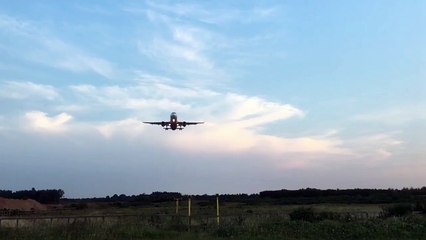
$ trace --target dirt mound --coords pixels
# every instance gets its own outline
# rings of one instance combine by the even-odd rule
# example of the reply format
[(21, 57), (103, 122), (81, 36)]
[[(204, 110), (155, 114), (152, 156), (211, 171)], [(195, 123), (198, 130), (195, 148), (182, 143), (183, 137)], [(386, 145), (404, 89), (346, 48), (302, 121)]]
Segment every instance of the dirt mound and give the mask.
[(23, 211), (40, 210), (45, 210), (48, 208), (47, 207), (34, 200), (30, 199), (25, 200), (11, 199), (4, 198), (0, 197), (0, 209), (14, 209)]

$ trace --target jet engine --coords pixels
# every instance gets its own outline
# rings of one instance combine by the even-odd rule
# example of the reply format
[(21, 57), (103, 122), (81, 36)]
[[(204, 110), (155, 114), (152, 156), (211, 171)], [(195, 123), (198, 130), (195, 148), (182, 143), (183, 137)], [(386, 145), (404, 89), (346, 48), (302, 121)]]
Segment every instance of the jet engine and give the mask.
[(164, 121), (162, 121), (161, 124), (162, 128), (163, 127), (166, 125)]
[(182, 126), (185, 127), (186, 127), (186, 123), (187, 122), (183, 121)]

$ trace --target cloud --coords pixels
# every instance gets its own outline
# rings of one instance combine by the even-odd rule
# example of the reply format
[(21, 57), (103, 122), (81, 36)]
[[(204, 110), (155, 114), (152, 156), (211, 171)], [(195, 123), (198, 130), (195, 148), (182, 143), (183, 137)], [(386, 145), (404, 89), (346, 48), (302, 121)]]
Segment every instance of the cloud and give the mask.
[(112, 64), (106, 60), (98, 57), (92, 56), (73, 46), (59, 39), (52, 36), (39, 36), (35, 39), (45, 48), (43, 51), (34, 51), (29, 53), (29, 57), (34, 61), (44, 63), (51, 66), (76, 72), (93, 72), (107, 78), (114, 78), (114, 69)]
[(149, 35), (141, 35), (137, 43), (138, 50), (143, 56), (156, 63), (161, 67), (163, 71), (170, 72), (177, 74), (187, 80), (192, 81), (198, 85), (206, 85), (215, 84), (229, 80), (229, 75), (220, 67), (221, 61), (216, 61), (213, 56), (221, 45), (225, 45), (226, 39), (216, 32), (211, 30), (204, 26), (195, 24), (187, 19), (179, 20), (171, 16), (169, 12), (161, 12), (153, 7), (147, 10), (142, 10), (152, 25), (159, 26)]
[(275, 102), (271, 102), (266, 100), (259, 97), (251, 97), (243, 95), (232, 93), (227, 93), (224, 98), (227, 103), (230, 107), (228, 111), (228, 118), (235, 121), (239, 126), (246, 127), (261, 125), (279, 120), (283, 120), (292, 117), (296, 116), (303, 117), (303, 113), (301, 110), (294, 107), (288, 104), (280, 104)]
[(15, 18), (7, 16), (8, 15), (0, 15), (0, 29), (17, 34), (24, 35), (31, 35), (32, 32), (36, 31), (36, 28), (33, 27), (32, 24), (26, 21), (21, 21)]
[(141, 121), (138, 120), (133, 118), (129, 118), (124, 120), (108, 122), (108, 123), (101, 124), (95, 128), (105, 137), (108, 138), (114, 137), (112, 136), (119, 134), (124, 135), (128, 137), (135, 138), (140, 136), (143, 132), (144, 127), (141, 122)]
[(46, 113), (38, 111), (33, 111), (31, 112), (27, 112), (24, 117), (28, 122), (28, 126), (33, 130), (38, 131), (56, 133), (64, 132), (69, 129), (68, 128), (67, 124), (72, 118), (72, 116), (66, 113), (61, 113), (57, 115), (52, 117), (48, 117)]
[[(171, 109), (175, 109), (175, 111), (184, 110), (189, 110), (189, 105), (183, 103), (179, 100), (173, 99), (161, 92), (161, 90), (141, 84), (136, 86), (124, 87), (116, 86), (96, 87), (92, 85), (78, 85), (70, 86), (71, 90), (87, 99), (89, 99), (88, 104), (95, 104), (110, 108), (129, 109), (140, 111), (148, 109), (166, 110)], [(156, 85), (161, 89), (163, 85)]]
[(382, 161), (389, 158), (393, 156), (393, 152), (397, 151), (399, 149), (397, 147), (403, 144), (403, 142), (397, 138), (398, 132), (391, 132), (387, 133), (382, 133), (363, 136), (356, 138), (346, 140), (345, 145), (348, 148), (353, 149), (354, 153), (356, 153), (356, 157), (369, 165), (373, 164), (377, 164), (378, 161)]
[[(188, 79), (197, 79), (199, 85), (202, 81), (207, 82), (208, 80), (213, 81), (211, 76), (215, 76), (216, 79), (227, 78), (223, 71), (218, 68), (215, 63), (207, 54), (208, 50), (201, 36), (206, 36), (205, 31), (199, 29), (189, 28), (185, 30), (180, 27), (172, 27), (172, 38), (167, 38), (157, 36), (152, 39), (139, 40), (137, 44), (140, 53), (154, 61), (160, 63), (166, 71), (172, 71)], [(216, 42), (214, 40), (205, 42)]]
[(283, 157), (287, 154), (299, 154), (300, 159), (305, 154), (318, 154), (320, 159), (322, 154), (348, 154), (348, 151), (343, 148), (341, 141), (337, 139), (314, 136), (308, 136), (293, 138), (280, 137), (264, 134), (237, 124), (217, 123), (207, 123), (206, 126), (198, 126), (185, 129), (185, 134), (181, 134), (170, 139), (172, 140), (171, 146), (180, 148), (190, 152), (238, 152), (242, 153), (246, 152), (259, 153), (266, 156), (277, 156), (281, 155)]
[(420, 104), (413, 104), (413, 105), (397, 107), (372, 113), (362, 114), (357, 115), (352, 118), (353, 121), (357, 121), (369, 123), (379, 123), (388, 125), (392, 126), (396, 126), (403, 125), (412, 121), (426, 119), (426, 114), (424, 110), (426, 107)]
[[(304, 112), (295, 106), (270, 101), (257, 96), (250, 96), (229, 92), (224, 93), (203, 88), (195, 88), (180, 86), (173, 84), (167, 80), (150, 75), (141, 75), (138, 84), (126, 87), (114, 86), (97, 87), (90, 85), (78, 85), (71, 87), (76, 93), (88, 98), (88, 104), (105, 104), (114, 109), (129, 108), (135, 111), (132, 115), (138, 115), (141, 121), (154, 121), (167, 120), (168, 115), (159, 113), (166, 111), (177, 111), (181, 120), (194, 121), (202, 120), (206, 121), (206, 125), (188, 127), (181, 133), (174, 135), (165, 139), (164, 143), (177, 150), (195, 154), (206, 153), (212, 154), (231, 153), (248, 153), (259, 154), (269, 159), (275, 159), (271, 164), (288, 168), (305, 168), (319, 165), (325, 162), (343, 162), (357, 159), (362, 164), (370, 165), (369, 160), (382, 161), (393, 156), (394, 148), (403, 143), (394, 136), (398, 133), (388, 133), (368, 135), (356, 138), (340, 138), (337, 131), (320, 135), (303, 135), (296, 137), (286, 137), (279, 133), (275, 135), (262, 133), (262, 128), (272, 123), (293, 118), (304, 118)], [(116, 133), (133, 138), (139, 138), (131, 131), (123, 131), (119, 129), (135, 128), (144, 137), (157, 138), (156, 131), (163, 131), (156, 127), (152, 126), (141, 129), (134, 118), (104, 124), (97, 129), (105, 136), (111, 138)], [(154, 115), (160, 119), (151, 119)], [(198, 94), (199, 92), (209, 94)]]
[(75, 104), (66, 104), (64, 105), (58, 105), (54, 107), (54, 110), (58, 111), (73, 112), (82, 112), (87, 111), (90, 109), (86, 106)]
[(13, 44), (8, 43), (8, 48), (3, 50), (20, 56), (25, 59), (44, 64), (53, 67), (72, 71), (73, 72), (93, 72), (107, 78), (113, 78), (116, 74), (112, 63), (99, 57), (93, 56), (53, 35), (40, 24), (36, 22), (26, 21), (4, 15), (0, 15), (0, 32), (15, 35), (16, 40)]
[(5, 118), (4, 116), (0, 115), (0, 131), (4, 129), (6, 128), (4, 127), (3, 122)]
[[(250, 96), (229, 92), (220, 92), (198, 87), (196, 88), (172, 84), (168, 80), (150, 75), (140, 75), (138, 84), (131, 86), (110, 86), (98, 87), (91, 85), (75, 85), (70, 88), (83, 99), (87, 98), (87, 104), (104, 105), (108, 106), (110, 110), (124, 108), (134, 109), (133, 115), (140, 115), (139, 120), (132, 118), (103, 123), (95, 127), (103, 136), (109, 139), (119, 136), (142, 140), (147, 137), (151, 139), (159, 138), (158, 131), (163, 131), (159, 127), (153, 126), (140, 127), (140, 121), (159, 121), (168, 119), (168, 115), (159, 113), (166, 111), (177, 111), (181, 120), (192, 121), (205, 120), (205, 125), (187, 127), (184, 131), (178, 134), (173, 134), (162, 141), (162, 144), (179, 151), (195, 154), (205, 153), (216, 154), (223, 154), (228, 153), (235, 154), (252, 153), (274, 159), (282, 157), (282, 161), (275, 161), (274, 165), (289, 167), (307, 167), (313, 159), (321, 159), (325, 156), (347, 156), (352, 154), (348, 149), (344, 148), (341, 140), (335, 134), (327, 134), (320, 136), (303, 136), (291, 138), (266, 134), (262, 133), (260, 128), (274, 122), (286, 120), (292, 118), (304, 118), (304, 112), (293, 105), (270, 101), (257, 96)], [(159, 119), (152, 119), (154, 115)]]
[(230, 92), (221, 92), (199, 87), (181, 86), (156, 79), (151, 81), (152, 75), (147, 78), (143, 75), (137, 84), (129, 86), (121, 86), (115, 85), (99, 87), (91, 85), (74, 85), (69, 88), (81, 99), (86, 99), (88, 105), (105, 106), (122, 109), (125, 108), (140, 112), (145, 111), (150, 109), (159, 112), (164, 110), (188, 113), (193, 116), (203, 117), (208, 119), (213, 122), (218, 121), (226, 121), (227, 124), (234, 124), (244, 128), (255, 127), (276, 121), (283, 120), (293, 117), (303, 117), (303, 111), (289, 104), (284, 104), (268, 101), (260, 97), (252, 97)]
[[(78, 176), (85, 181), (92, 182), (100, 181), (108, 183), (108, 187), (102, 186), (99, 194), (111, 192), (110, 184), (113, 180), (122, 178), (130, 183), (129, 194), (134, 190), (133, 182), (138, 181), (146, 182), (145, 189), (157, 190), (161, 189), (204, 193), (205, 184), (191, 184), (191, 178), (184, 177), (190, 175), (213, 183), (217, 174), (227, 179), (224, 183), (238, 179), (242, 183), (229, 185), (225, 190), (230, 192), (238, 190), (251, 192), (275, 186), (281, 187), (278, 183), (292, 178), (292, 186), (301, 187), (306, 181), (316, 185), (315, 176), (327, 176), (330, 182), (340, 179), (350, 182), (341, 172), (333, 176), (326, 173), (334, 173), (330, 168), (339, 169), (352, 164), (368, 169), (388, 165), (384, 160), (392, 158), (396, 148), (403, 143), (398, 138), (398, 132), (373, 134), (353, 139), (340, 137), (338, 131), (329, 131), (319, 135), (301, 135), (289, 138), (282, 133), (266, 133), (261, 130), (269, 124), (290, 119), (300, 119), (305, 117), (304, 111), (292, 105), (273, 101), (257, 96), (250, 96), (228, 91), (221, 92), (199, 87), (193, 87), (171, 81), (167, 78), (146, 74), (139, 74), (132, 85), (116, 85), (96, 86), (87, 84), (83, 85), (74, 85), (69, 88), (80, 101), (79, 105), (102, 112), (114, 112), (124, 108), (133, 110), (116, 120), (99, 122), (82, 120), (86, 112), (81, 113), (83, 117), (71, 122), (72, 116), (66, 113), (50, 116), (46, 113), (37, 111), (27, 113), (24, 118), (32, 131), (24, 132), (30, 137), (42, 132), (67, 134), (47, 134), (46, 139), (62, 150), (55, 152), (42, 146), (42, 151), (61, 159), (60, 164), (53, 161), (54, 169), (58, 169), (70, 174), (63, 165), (72, 166), (76, 171), (85, 173)], [(167, 132), (156, 126), (141, 124), (145, 120), (167, 120), (168, 116), (164, 111), (172, 111), (173, 104), (187, 104), (178, 113), (181, 120), (206, 120), (206, 125), (188, 127), (183, 131)], [(51, 174), (50, 178), (55, 179), (63, 184), (68, 192), (80, 192), (77, 188)], [(252, 181), (256, 181), (255, 187), (243, 187)], [(114, 186), (114, 191), (122, 189), (119, 184)], [(29, 153), (43, 159), (43, 154)], [(294, 170), (302, 175), (294, 174)], [(63, 152), (68, 153), (63, 157)]]
[(40, 98), (50, 100), (56, 100), (59, 96), (58, 92), (53, 86), (34, 83), (33, 82), (5, 81), (0, 86), (0, 97), (15, 99), (19, 99)]
[[(123, 10), (128, 12), (145, 15), (154, 27), (149, 34), (141, 35), (137, 43), (140, 54), (156, 64), (165, 72), (176, 74), (187, 81), (191, 81), (199, 86), (220, 86), (232, 80), (232, 73), (242, 70), (235, 67), (243, 65), (258, 65), (259, 57), (270, 60), (274, 56), (282, 57), (281, 50), (275, 49), (262, 54), (256, 49), (265, 50), (265, 40), (271, 41), (276, 37), (275, 32), (254, 30), (249, 37), (236, 37), (231, 29), (235, 27), (235, 23), (250, 23), (270, 19), (281, 11), (278, 6), (251, 7), (244, 10), (236, 9), (231, 6), (223, 6), (219, 7), (215, 4), (200, 5), (191, 3), (163, 4), (149, 0), (144, 9), (128, 7)], [(218, 27), (211, 24), (216, 24), (226, 26), (227, 31), (218, 31)], [(227, 72), (229, 68), (233, 70)]]
[[(165, 16), (170, 16), (170, 18), (176, 18), (180, 20), (190, 19), (198, 22), (217, 25), (241, 23), (247, 24), (250, 23), (268, 20), (277, 15), (279, 8), (278, 6), (254, 7), (245, 9), (228, 6), (223, 7), (223, 4), (218, 5), (212, 4), (207, 4), (201, 5), (193, 3), (186, 3), (164, 4), (154, 1), (148, 1), (147, 4), (151, 13), (154, 11)], [(128, 7), (125, 11), (136, 13), (146, 13), (146, 9), (142, 10)]]
[[(99, 106), (107, 106), (107, 112), (125, 108), (135, 111), (130, 115), (138, 116), (139, 122), (134, 117), (118, 121), (107, 122), (95, 127), (107, 138), (113, 138), (117, 135), (136, 139), (147, 138), (154, 139), (159, 138), (158, 131), (162, 132), (161, 128), (154, 126), (147, 126), (142, 129), (139, 121), (159, 121), (168, 119), (168, 113), (172, 111), (178, 112), (180, 119), (189, 121), (206, 120), (206, 125), (187, 127), (182, 133), (164, 140), (163, 144), (179, 151), (194, 153), (235, 153), (252, 152), (270, 155), (293, 153), (310, 153), (339, 154), (343, 152), (339, 147), (339, 141), (322, 137), (309, 136), (292, 139), (262, 134), (258, 128), (274, 122), (286, 120), (290, 118), (302, 118), (304, 115), (303, 111), (291, 105), (274, 102), (255, 96), (248, 96), (230, 92), (219, 92), (204, 88), (184, 86), (173, 84), (167, 79), (142, 74), (138, 78), (139, 82), (131, 86), (110, 86), (98, 87), (91, 85), (75, 85), (70, 87), (80, 99), (87, 99), (83, 105), (94, 105), (99, 111)], [(159, 114), (166, 111), (169, 111), (165, 114)]]

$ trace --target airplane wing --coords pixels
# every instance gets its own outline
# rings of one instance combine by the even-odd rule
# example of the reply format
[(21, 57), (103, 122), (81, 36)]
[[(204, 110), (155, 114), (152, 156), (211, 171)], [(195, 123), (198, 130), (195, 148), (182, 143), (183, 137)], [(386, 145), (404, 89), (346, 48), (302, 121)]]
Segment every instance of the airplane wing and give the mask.
[(181, 121), (183, 122), (178, 122), (179, 127), (180, 126), (184, 126), (185, 127), (187, 125), (191, 125), (204, 124), (204, 122), (191, 122)]
[(163, 121), (161, 122), (143, 122), (143, 123), (155, 125), (167, 126), (171, 123), (167, 121)]

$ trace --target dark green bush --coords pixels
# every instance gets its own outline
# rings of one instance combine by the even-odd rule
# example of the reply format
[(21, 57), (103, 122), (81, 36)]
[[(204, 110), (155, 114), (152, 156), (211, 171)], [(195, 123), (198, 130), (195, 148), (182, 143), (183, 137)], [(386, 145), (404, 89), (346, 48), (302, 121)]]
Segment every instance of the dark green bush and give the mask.
[(315, 220), (315, 216), (314, 212), (312, 208), (301, 207), (292, 211), (289, 215), (291, 220), (298, 220), (312, 222)]
[(422, 212), (420, 213), (426, 214), (426, 201), (417, 201), (415, 205), (414, 210), (415, 211)]
[(320, 221), (327, 220), (339, 220), (341, 219), (341, 215), (337, 213), (328, 211), (322, 211), (324, 212), (320, 212), (316, 217), (316, 219)]
[(86, 203), (75, 203), (71, 204), (71, 207), (77, 210), (89, 209), (88, 208), (88, 204)]
[(402, 203), (400, 204), (396, 204), (388, 206), (383, 206), (382, 209), (382, 216), (385, 217), (399, 217), (407, 215), (412, 213), (413, 209), (411, 204), (407, 203)]

